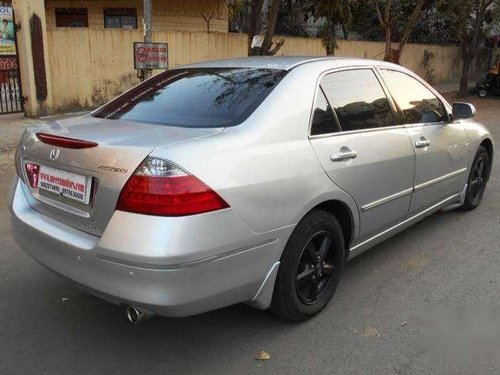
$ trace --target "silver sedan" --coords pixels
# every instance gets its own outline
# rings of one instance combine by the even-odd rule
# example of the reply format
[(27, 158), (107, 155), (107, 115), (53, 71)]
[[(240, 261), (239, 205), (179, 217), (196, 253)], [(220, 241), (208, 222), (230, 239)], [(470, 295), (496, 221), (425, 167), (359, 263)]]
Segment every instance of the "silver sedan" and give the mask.
[(472, 119), (476, 110), (468, 103), (450, 104), (417, 75), (399, 66), (378, 61), (342, 58), (264, 57), (200, 63), (176, 68), (152, 77), (88, 115), (50, 121), (40, 127), (25, 130), (16, 153), (17, 178), (9, 202), (14, 237), (21, 248), (46, 267), (107, 300), (128, 306), (128, 319), (137, 323), (147, 314), (186, 316), (244, 302), (295, 321), (305, 320), (322, 310), (333, 297), (346, 261), (438, 210), (451, 207), (472, 210), (480, 204), (490, 174), (493, 157), (493, 139), (486, 128)]

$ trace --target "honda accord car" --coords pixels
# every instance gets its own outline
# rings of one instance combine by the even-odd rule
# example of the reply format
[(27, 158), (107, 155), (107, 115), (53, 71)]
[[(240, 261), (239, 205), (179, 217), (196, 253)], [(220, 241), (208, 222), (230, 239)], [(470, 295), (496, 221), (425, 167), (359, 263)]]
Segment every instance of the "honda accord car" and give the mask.
[(383, 62), (348, 58), (263, 57), (198, 63), (169, 70), (150, 78), (89, 114), (47, 122), (42, 126), (25, 130), (15, 155), (17, 178), (9, 201), (13, 234), (20, 247), (44, 266), (109, 301), (126, 306), (130, 321), (137, 322), (147, 313), (178, 317), (200, 313), (243, 302), (297, 322), (319, 313), (334, 296), (345, 262), (425, 217), (444, 208), (474, 209), (481, 201), (490, 173), (493, 156), (493, 139), (486, 128), (473, 120), (475, 108), (467, 103), (450, 104), (421, 78), (403, 67)]

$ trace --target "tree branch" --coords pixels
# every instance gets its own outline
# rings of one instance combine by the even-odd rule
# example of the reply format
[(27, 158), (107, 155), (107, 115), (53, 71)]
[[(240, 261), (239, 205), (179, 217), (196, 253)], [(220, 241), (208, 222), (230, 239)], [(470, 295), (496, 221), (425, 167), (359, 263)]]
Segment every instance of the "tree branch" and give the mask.
[(383, 21), (381, 13), (378, 0), (373, 0), (374, 5), (376, 9), (379, 20), (379, 21), (382, 27), (384, 24), (384, 19)]
[(426, 0), (419, 0), (407, 24), (400, 40), (400, 43), (398, 49), (401, 50), (407, 42), (416, 23), (417, 22), (424, 4)]

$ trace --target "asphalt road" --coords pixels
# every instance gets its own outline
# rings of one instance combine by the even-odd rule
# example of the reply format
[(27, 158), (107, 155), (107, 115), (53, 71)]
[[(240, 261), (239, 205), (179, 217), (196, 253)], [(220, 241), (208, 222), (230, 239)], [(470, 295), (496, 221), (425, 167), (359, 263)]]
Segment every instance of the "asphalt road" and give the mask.
[[(436, 214), (348, 263), (338, 291), (332, 302), (321, 315), (303, 324), (292, 324), (279, 320), (270, 314), (241, 305), (190, 318), (174, 319), (155, 317), (134, 327), (126, 321), (124, 309), (107, 303), (76, 289), (40, 266), (17, 248), (10, 235), (5, 196), (12, 172), (11, 162), (13, 142), (0, 143), (0, 155), (4, 160), (0, 169), (0, 374), (101, 374), (254, 373), (423, 374), (436, 373), (491, 374), (500, 373), (500, 365), (493, 352), (500, 347), (500, 315), (492, 307), (500, 304), (500, 157), (496, 153), (494, 169), (481, 206), (473, 212), (450, 211)], [(475, 100), (479, 110), (478, 118), (489, 126), (496, 139), (500, 139), (500, 100)], [(271, 355), (270, 360), (261, 362), (252, 357), (262, 349)]]

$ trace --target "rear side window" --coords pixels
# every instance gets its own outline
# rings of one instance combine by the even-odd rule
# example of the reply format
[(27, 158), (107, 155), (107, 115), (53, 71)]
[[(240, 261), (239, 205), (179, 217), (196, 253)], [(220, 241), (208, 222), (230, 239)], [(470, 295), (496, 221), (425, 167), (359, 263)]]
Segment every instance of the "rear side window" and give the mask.
[(406, 74), (391, 70), (381, 70), (381, 74), (398, 107), (405, 117), (405, 123), (409, 124), (422, 123), (433, 123), (445, 121), (447, 118), (447, 112), (442, 102), (427, 88), (421, 83), (414, 78)]
[(321, 86), (325, 93), (327, 99), (334, 110), (343, 131), (348, 131), (393, 126), (395, 122), (393, 114), (387, 98), (377, 78), (371, 69), (359, 69), (347, 71), (337, 72), (325, 76), (321, 82)]
[(203, 68), (201, 69), (183, 69), (168, 71), (155, 76), (147, 81), (115, 99), (93, 113), (95, 117), (111, 119), (121, 119), (129, 121), (182, 127), (205, 128), (234, 126), (244, 121), (263, 101), (287, 73), (282, 70), (238, 68)]
[(311, 126), (311, 135), (315, 135), (328, 134), (340, 131), (337, 123), (335, 119), (331, 108), (328, 102), (322, 89), (319, 88), (316, 100), (316, 106), (313, 114), (313, 118)]

